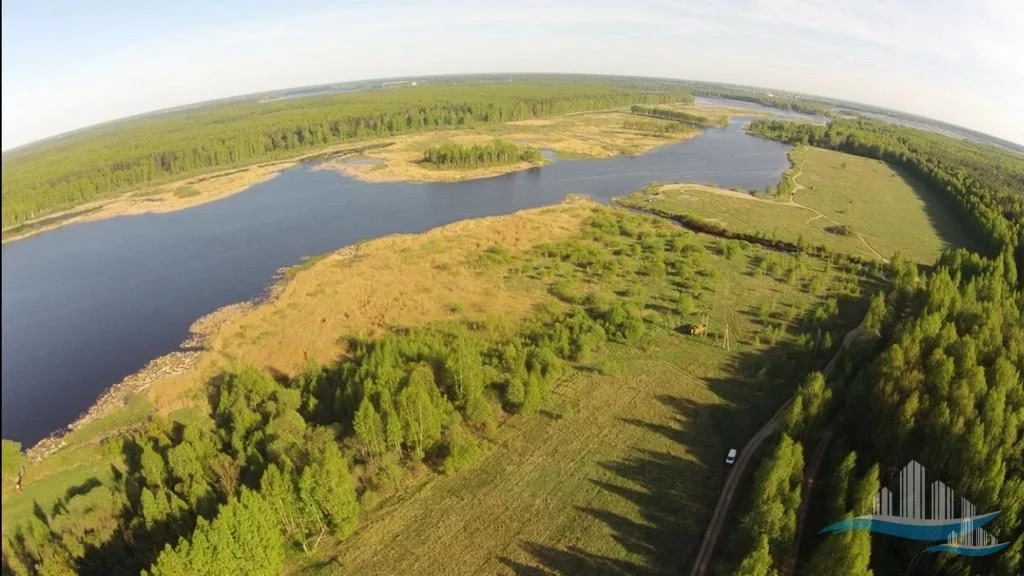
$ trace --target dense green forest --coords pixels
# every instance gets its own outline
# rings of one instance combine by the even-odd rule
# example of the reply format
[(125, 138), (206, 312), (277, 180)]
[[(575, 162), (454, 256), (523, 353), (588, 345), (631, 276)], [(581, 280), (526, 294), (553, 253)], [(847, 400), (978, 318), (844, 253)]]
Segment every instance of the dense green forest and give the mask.
[(520, 147), (515, 144), (498, 139), (486, 144), (463, 145), (456, 143), (447, 143), (425, 150), (422, 161), (427, 164), (442, 168), (476, 168), (504, 164), (513, 164), (519, 162), (539, 163), (542, 158), (540, 152), (532, 147)]
[(658, 84), (598, 82), (555, 83), (539, 82), (525, 83), (478, 84), (402, 87), (287, 100), (235, 102), (161, 113), (108, 124), (4, 154), (2, 176), (2, 223), (4, 228), (58, 210), (132, 188), (220, 168), (241, 166), (265, 160), (293, 157), (324, 146), (373, 137), (389, 136), (409, 132), (460, 127), (640, 104), (692, 102), (692, 96), (677, 89)]
[[(866, 337), (844, 371), (826, 388), (823, 382), (804, 385), (796, 397), (776, 450), (778, 457), (766, 459), (759, 470), (742, 539), (747, 552), (737, 568), (738, 575), (770, 574), (783, 569), (796, 537), (796, 506), (801, 498), (793, 480), (803, 474), (804, 463), (792, 445), (828, 449), (823, 472), (799, 552), (806, 573), (856, 575), (900, 573), (915, 574), (1020, 574), (1024, 561), (1024, 475), (1024, 309), (1019, 260), (1024, 212), (1024, 160), (1011, 154), (921, 131), (865, 120), (833, 121), (828, 128), (764, 120), (750, 125), (753, 133), (790, 141), (813, 144), (890, 161), (902, 165), (940, 191), (964, 212), (966, 223), (990, 243), (986, 255), (959, 250), (945, 252), (930, 272), (896, 256), (889, 266), (889, 289), (873, 296), (864, 325)], [(875, 489), (891, 481), (910, 459), (925, 463), (930, 480), (939, 479), (973, 501), (979, 510), (1003, 512), (988, 531), (1011, 546), (992, 556), (973, 558), (949, 554), (921, 554), (922, 544), (860, 532), (814, 536), (816, 529), (845, 517), (871, 513)]]
[(675, 121), (681, 123), (699, 127), (712, 127), (716, 126), (721, 127), (727, 125), (728, 120), (725, 116), (720, 117), (716, 120), (712, 120), (704, 116), (666, 108), (652, 107), (637, 105), (633, 105), (630, 109), (632, 114)]
[(756, 91), (749, 89), (739, 89), (720, 87), (712, 88), (704, 86), (692, 89), (694, 96), (729, 99), (754, 103), (782, 110), (814, 115), (827, 115), (828, 107), (820, 103), (805, 99), (787, 96), (778, 96), (770, 95), (762, 91)]
[(685, 132), (689, 129), (682, 124), (677, 122), (662, 122), (650, 120), (627, 118), (623, 123), (623, 128), (643, 132), (659, 135), (665, 135)]

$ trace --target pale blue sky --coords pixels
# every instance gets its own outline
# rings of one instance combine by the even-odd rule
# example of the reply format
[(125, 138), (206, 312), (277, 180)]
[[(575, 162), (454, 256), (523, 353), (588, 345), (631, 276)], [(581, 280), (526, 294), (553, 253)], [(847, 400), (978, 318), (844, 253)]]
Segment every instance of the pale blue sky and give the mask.
[(567, 72), (645, 75), (751, 84), (848, 99), (934, 117), (1024, 143), (1024, 63), (1024, 0), (569, 0), (558, 2), (531, 0), (496, 3), (450, 0), (404, 1), (251, 0), (247, 1), (183, 0), (164, 2), (117, 0), (4, 0), (2, 19), (2, 145), (4, 149), (61, 132), (132, 114), (215, 98), (287, 87), (390, 76), (480, 72)]

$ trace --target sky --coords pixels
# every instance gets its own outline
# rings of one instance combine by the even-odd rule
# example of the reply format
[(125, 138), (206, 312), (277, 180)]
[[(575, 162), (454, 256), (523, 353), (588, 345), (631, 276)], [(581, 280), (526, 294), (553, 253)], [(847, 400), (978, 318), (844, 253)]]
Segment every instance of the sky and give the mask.
[(174, 2), (127, 0), (2, 0), (2, 149), (120, 117), (206, 100), (268, 90), (372, 78), (476, 72), (544, 72), (621, 74), (738, 83), (845, 99), (939, 119), (1024, 144), (1024, 0), (588, 0), (488, 2), (484, 0), (394, 0), (328, 2), (324, 0), (178, 0)]

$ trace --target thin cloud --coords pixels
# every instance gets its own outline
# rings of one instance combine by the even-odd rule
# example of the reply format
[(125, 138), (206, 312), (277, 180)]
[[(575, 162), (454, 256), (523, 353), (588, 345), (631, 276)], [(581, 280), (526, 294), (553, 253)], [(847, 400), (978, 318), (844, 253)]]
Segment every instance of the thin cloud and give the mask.
[[(79, 53), (26, 51), (4, 39), (3, 147), (122, 116), (219, 97), (292, 86), (398, 75), (499, 71), (618, 73), (727, 81), (783, 88), (860, 101), (927, 115), (1024, 142), (1024, 122), (1018, 105), (1005, 95), (1024, 92), (1024, 72), (1016, 61), (1024, 51), (1024, 6), (1012, 0), (950, 2), (802, 0), (745, 0), (729, 2), (706, 0), (642, 0), (632, 3), (572, 0), (564, 2), (529, 0), (516, 4), (434, 0), (425, 2), (385, 2), (299, 9), (293, 14), (253, 15), (240, 20), (192, 24), (150, 34), (135, 34), (130, 46), (119, 46), (115, 35), (98, 49)], [(73, 29), (47, 28), (48, 22), (11, 22), (5, 12), (4, 28), (38, 25), (35, 37), (76, 33)], [(964, 104), (984, 100), (986, 106)]]

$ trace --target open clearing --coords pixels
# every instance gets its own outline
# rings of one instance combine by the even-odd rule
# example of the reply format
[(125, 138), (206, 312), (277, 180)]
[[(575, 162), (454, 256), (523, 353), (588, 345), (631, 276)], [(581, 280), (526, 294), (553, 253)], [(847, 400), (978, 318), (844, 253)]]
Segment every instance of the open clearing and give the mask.
[(921, 263), (933, 263), (945, 246), (969, 246), (969, 240), (951, 209), (940, 197), (908, 174), (881, 161), (813, 147), (805, 147), (795, 151), (795, 163), (800, 173), (798, 181), (805, 187), (796, 194), (796, 200), (801, 204), (820, 211), (825, 217), (846, 225), (865, 236), (876, 250), (887, 257), (899, 251)]
[[(802, 238), (806, 244), (826, 246), (829, 250), (870, 258), (887, 259), (898, 251), (921, 263), (932, 263), (945, 246), (970, 246), (969, 239), (958, 225), (952, 212), (925, 188), (883, 162), (823, 149), (804, 147), (790, 153), (795, 165), (790, 172), (797, 184), (795, 194), (784, 200), (694, 184), (670, 184), (655, 186), (627, 197), (625, 204), (640, 207), (648, 206), (671, 212), (690, 214), (739, 232), (751, 233), (764, 232), (767, 236), (795, 242)], [(840, 226), (846, 226), (845, 233), (839, 231)]]
[(725, 351), (707, 342), (687, 342), (662, 330), (643, 341), (641, 352), (614, 346), (605, 356), (608, 374), (575, 373), (558, 384), (549, 411), (508, 421), (489, 439), (490, 451), (474, 468), (426, 482), (414, 492), (386, 503), (368, 517), (356, 536), (339, 547), (338, 557), (324, 573), (399, 574), (589, 573), (614, 571), (673, 573), (691, 556), (694, 542), (711, 510), (715, 488), (721, 483), (723, 468), (717, 464), (726, 447), (708, 408), (723, 401), (710, 390), (707, 379), (729, 380), (721, 367)]
[[(691, 561), (725, 475), (721, 459), (727, 448), (741, 443), (796, 385), (796, 381), (768, 382), (755, 376), (775, 351), (759, 342), (769, 318), (782, 318), (788, 309), (797, 319), (821, 300), (798, 286), (755, 272), (755, 264), (769, 253), (750, 246), (733, 258), (717, 257), (707, 263), (717, 271), (712, 278), (672, 278), (647, 284), (640, 295), (625, 289), (624, 298), (646, 300), (651, 322), (648, 335), (634, 347), (610, 345), (593, 364), (583, 365), (557, 383), (551, 405), (537, 414), (506, 419), (486, 440), (486, 453), (475, 466), (451, 476), (429, 475), (368, 513), (355, 537), (295, 566), (291, 573), (433, 574), (676, 573)], [(666, 309), (681, 286), (697, 298), (698, 307), (708, 313), (714, 336), (703, 338), (682, 335), (672, 328), (682, 319)], [(557, 265), (535, 280), (530, 272), (512, 280), (519, 287), (573, 277), (564, 265)], [(806, 263), (808, 277), (824, 273), (819, 263)], [(786, 341), (796, 333), (796, 323), (782, 322)], [(724, 326), (730, 327), (731, 350), (724, 350)], [(637, 285), (613, 279), (610, 288)], [(840, 272), (828, 292), (839, 293)], [(774, 310), (765, 316), (757, 311), (766, 304)], [(715, 250), (715, 241), (704, 239), (707, 250)]]

